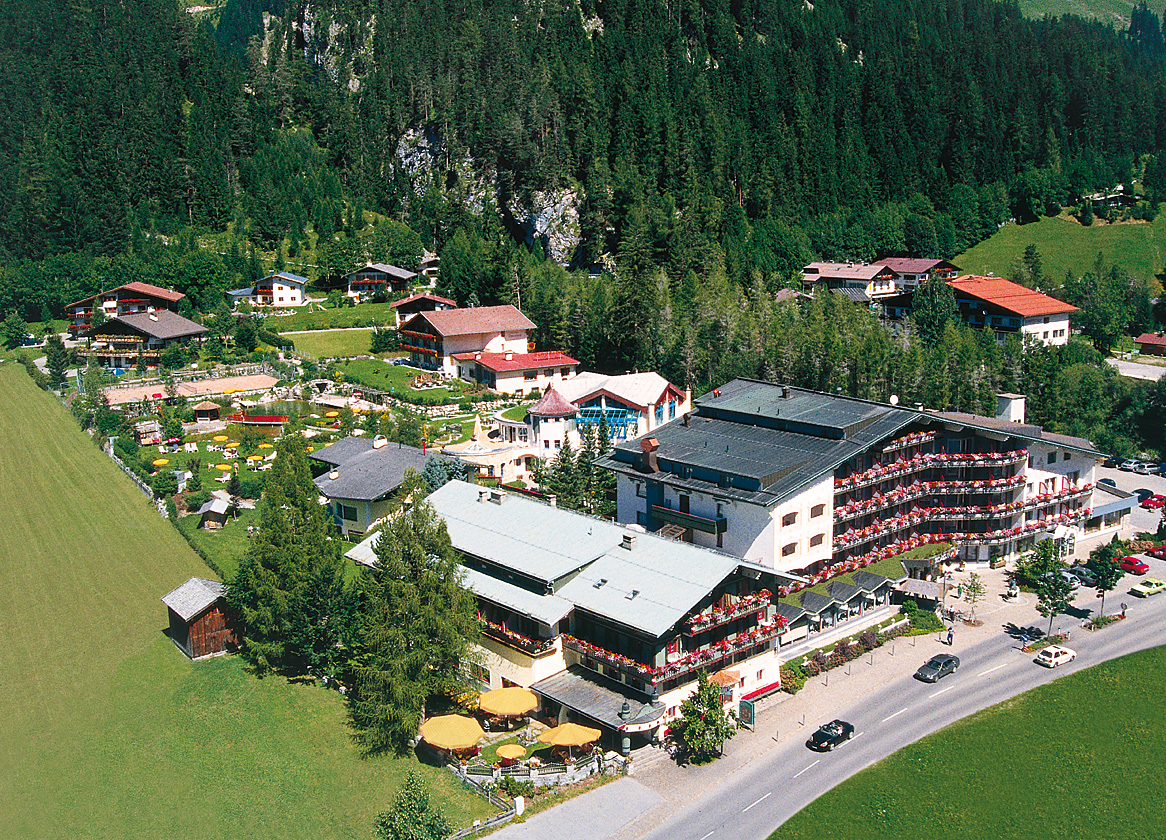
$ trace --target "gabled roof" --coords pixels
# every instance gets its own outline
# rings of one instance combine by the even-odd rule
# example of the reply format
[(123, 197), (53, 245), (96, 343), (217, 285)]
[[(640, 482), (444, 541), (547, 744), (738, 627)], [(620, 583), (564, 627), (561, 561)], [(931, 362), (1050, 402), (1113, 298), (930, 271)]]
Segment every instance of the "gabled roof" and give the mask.
[(945, 268), (958, 271), (958, 267), (946, 260), (924, 258), (888, 257), (878, 261), (898, 274), (908, 273), (917, 274), (925, 274), (937, 268)]
[(161, 598), (162, 602), (185, 621), (189, 621), (214, 603), (226, 593), (225, 584), (214, 580), (193, 577)]
[(309, 282), (308, 278), (290, 272), (280, 271), (266, 276), (262, 280), (273, 280), (277, 278), (297, 285), (304, 286)]
[(527, 410), (529, 414), (546, 417), (563, 417), (576, 415), (578, 407), (563, 397), (552, 385), (542, 397)]
[(373, 449), (373, 441), (366, 437), (348, 436), (308, 454), (310, 459), (330, 465), (339, 465), (357, 456)]
[(547, 367), (570, 366), (579, 365), (578, 361), (559, 351), (545, 351), (526, 354), (512, 353), (469, 352), (452, 354), (459, 361), (475, 361), (483, 367), (495, 372), (507, 372), (529, 370)]
[(391, 308), (396, 308), (411, 303), (423, 300), (429, 300), (438, 303), (446, 304), (452, 308), (456, 308), (457, 304), (455, 301), (426, 292), (422, 292), (394, 301), (388, 305)]
[(1158, 334), (1146, 332), (1137, 337), (1134, 341), (1139, 344), (1145, 344), (1155, 346), (1166, 346), (1166, 334)]
[(219, 497), (213, 497), (201, 506), (197, 512), (201, 516), (207, 513), (222, 514), (226, 514), (230, 507), (230, 502)]
[(346, 274), (345, 277), (350, 278), (359, 273), (369, 271), (374, 271), (386, 274), (398, 280), (409, 280), (417, 276), (416, 273), (396, 266), (386, 264), (374, 263), (369, 263), (364, 266)]
[(407, 470), (422, 471), (430, 455), (417, 448), (396, 444), (389, 444), (376, 449), (371, 445), (366, 451), (351, 456), (314, 480), (315, 485), (321, 494), (331, 499), (371, 501), (382, 499), (400, 486)]
[(936, 416), (972, 427), (1003, 433), (1032, 442), (1050, 443), (1066, 448), (1076, 450), (1089, 455), (1101, 455), (1092, 442), (1083, 438), (1045, 431), (1040, 425), (1016, 423), (1002, 419), (959, 412), (931, 412)]
[(1076, 307), (1039, 292), (1001, 278), (965, 275), (948, 282), (955, 291), (991, 304), (1020, 317), (1030, 317), (1075, 312), (1080, 310)]
[(869, 281), (888, 272), (887, 266), (881, 263), (870, 264), (860, 263), (813, 262), (803, 268), (803, 276), (808, 280), (823, 278), (831, 278), (847, 280), (858, 280)]
[(185, 294), (142, 282), (134, 281), (109, 290), (92, 295), (69, 304), (70, 307), (85, 303), (103, 295), (124, 291), (152, 296), (173, 303), (185, 298)]
[(160, 340), (168, 340), (201, 335), (209, 332), (207, 328), (169, 310), (156, 310), (151, 313), (144, 312), (117, 316), (109, 319), (102, 324), (90, 327), (81, 334), (87, 338), (98, 334), (103, 330), (108, 331), (111, 325), (119, 323), (126, 325), (131, 331)]
[(535, 329), (535, 324), (513, 305), (507, 305), (461, 309), (437, 310), (430, 312), (417, 313), (404, 327), (408, 327), (420, 319), (426, 322), (443, 337)]
[(634, 407), (645, 410), (660, 401), (670, 386), (682, 398), (685, 393), (656, 372), (636, 373), (612, 376), (591, 372), (583, 372), (555, 387), (570, 402), (579, 405), (603, 393), (614, 397)]

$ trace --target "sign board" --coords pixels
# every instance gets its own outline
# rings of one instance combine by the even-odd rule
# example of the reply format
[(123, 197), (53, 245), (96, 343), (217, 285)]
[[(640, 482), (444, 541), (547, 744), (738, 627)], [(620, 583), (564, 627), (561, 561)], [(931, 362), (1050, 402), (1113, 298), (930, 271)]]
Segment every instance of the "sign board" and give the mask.
[(742, 699), (740, 702), (740, 706), (738, 715), (742, 724), (752, 730), (754, 726), (755, 718), (755, 713), (753, 701)]

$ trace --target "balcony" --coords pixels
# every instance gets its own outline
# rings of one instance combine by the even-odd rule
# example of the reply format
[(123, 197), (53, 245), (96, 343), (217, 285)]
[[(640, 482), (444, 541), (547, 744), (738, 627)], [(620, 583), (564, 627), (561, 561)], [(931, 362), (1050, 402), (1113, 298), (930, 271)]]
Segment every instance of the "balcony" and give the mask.
[(857, 489), (930, 468), (1004, 467), (1022, 463), (1027, 460), (1027, 450), (1015, 450), (1010, 452), (998, 453), (937, 453), (921, 454), (893, 464), (876, 466), (859, 473), (835, 480), (835, 492)]
[(916, 432), (890, 441), (883, 449), (884, 453), (902, 450), (911, 446), (923, 444), (935, 440), (938, 435), (934, 432)]
[(723, 516), (712, 519), (658, 505), (651, 505), (650, 510), (652, 516), (667, 523), (711, 534), (724, 534), (727, 530), (727, 521)]
[(728, 623), (745, 616), (764, 610), (770, 603), (770, 593), (763, 591), (754, 595), (748, 595), (729, 605), (722, 608), (714, 608), (690, 618), (686, 635), (693, 635)]
[(410, 352), (437, 357), (440, 354), (433, 348), (402, 343), (398, 346), (403, 350)]
[[(1016, 489), (1025, 483), (1025, 476), (1019, 475), (1008, 478), (974, 481), (945, 481), (919, 482), (881, 494), (869, 500), (853, 501), (834, 509), (834, 522), (838, 523), (929, 496), (940, 495), (955, 495), (1004, 492)], [(1009, 510), (1011, 503), (991, 507), (1003, 510)]]
[(536, 658), (553, 652), (555, 648), (555, 638), (539, 640), (532, 639), (486, 619), (480, 619), (482, 635), (507, 646), (517, 651)]

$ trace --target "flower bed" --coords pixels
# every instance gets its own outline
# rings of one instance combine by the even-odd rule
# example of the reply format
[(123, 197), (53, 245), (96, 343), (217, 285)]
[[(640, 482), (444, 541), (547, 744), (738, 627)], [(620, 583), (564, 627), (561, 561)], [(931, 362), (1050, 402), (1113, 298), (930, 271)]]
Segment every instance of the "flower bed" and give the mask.
[(483, 635), (532, 655), (537, 655), (549, 652), (554, 648), (554, 639), (534, 640), (501, 625), (480, 617)]
[(765, 608), (770, 604), (770, 593), (766, 590), (762, 590), (758, 593), (745, 596), (727, 607), (721, 608), (716, 607), (694, 616), (689, 619), (690, 632), (698, 633), (716, 626), (723, 624)]

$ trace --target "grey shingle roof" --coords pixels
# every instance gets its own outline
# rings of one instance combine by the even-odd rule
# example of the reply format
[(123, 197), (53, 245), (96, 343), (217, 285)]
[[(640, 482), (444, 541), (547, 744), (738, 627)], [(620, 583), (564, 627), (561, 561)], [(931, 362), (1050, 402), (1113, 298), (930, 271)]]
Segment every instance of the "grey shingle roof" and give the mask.
[(112, 318), (101, 324), (91, 327), (82, 334), (90, 338), (102, 331), (107, 332), (114, 323), (124, 324), (133, 332), (160, 340), (170, 340), (201, 335), (209, 332), (207, 328), (172, 311), (159, 309), (151, 313), (146, 312), (123, 315)]
[(869, 592), (873, 592), (881, 586), (889, 582), (896, 582), (907, 577), (905, 570), (902, 575), (893, 580), (889, 578), (863, 570), (852, 572), (851, 575), (857, 585)]
[(1017, 438), (1033, 442), (1051, 443), (1088, 454), (1100, 454), (1095, 445), (1090, 441), (1083, 438), (1045, 431), (1040, 425), (1021, 423), (1016, 423), (1001, 419), (959, 412), (933, 412), (934, 416), (981, 429), (1007, 433)]
[[(667, 708), (658, 701), (654, 703), (645, 695), (620, 682), (614, 681), (579, 666), (573, 666), (566, 670), (532, 684), (532, 690), (610, 728), (618, 729), (622, 726), (649, 723), (662, 717)], [(629, 703), (631, 715), (626, 719), (620, 718), (619, 713), (625, 700)]]
[(834, 598), (825, 596), (812, 592), (802, 592), (797, 596), (804, 610), (809, 614), (816, 615), (837, 602)]
[(864, 591), (859, 587), (840, 581), (833, 581), (827, 584), (826, 589), (832, 597), (841, 602), (847, 603), (857, 595)]
[(330, 465), (340, 465), (356, 456), (372, 450), (374, 441), (366, 437), (348, 436), (309, 454), (310, 459)]
[[(390, 444), (378, 449), (370, 447), (366, 451), (356, 454), (333, 466), (332, 470), (315, 479), (315, 486), (325, 496), (331, 499), (347, 499), (361, 501), (372, 501), (380, 499), (397, 489), (404, 479), (406, 471), (411, 469), (421, 473), (430, 455), (412, 447)], [(337, 478), (331, 477), (334, 471)]]
[(540, 595), (468, 567), (464, 567), (465, 576), (464, 581), (465, 586), (480, 597), (521, 614), (526, 615), (544, 624), (554, 626), (571, 612), (572, 606), (570, 602), (554, 595)]
[(214, 580), (193, 577), (161, 598), (162, 602), (185, 621), (189, 621), (214, 603), (219, 598), (225, 594), (226, 588), (224, 584)]

